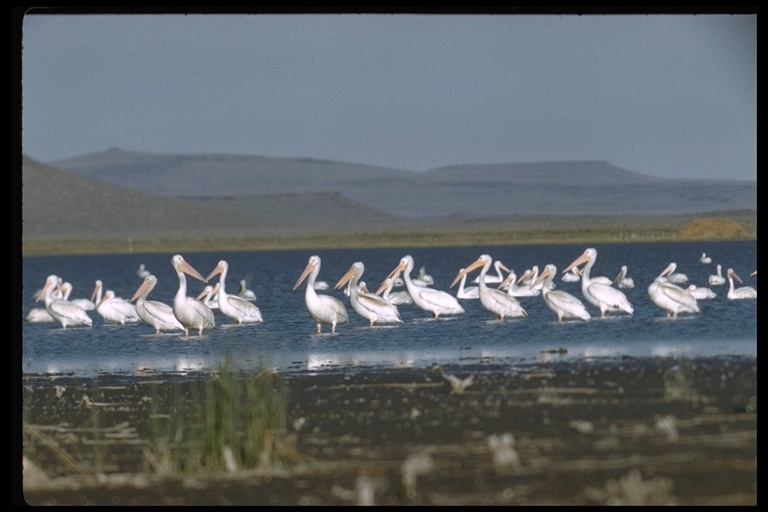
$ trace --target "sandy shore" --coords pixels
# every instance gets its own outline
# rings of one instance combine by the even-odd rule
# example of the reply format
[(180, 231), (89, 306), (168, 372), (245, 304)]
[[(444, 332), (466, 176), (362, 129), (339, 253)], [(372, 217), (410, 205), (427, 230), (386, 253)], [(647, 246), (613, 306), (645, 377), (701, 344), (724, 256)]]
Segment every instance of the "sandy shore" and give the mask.
[[(583, 505), (600, 504), (753, 505), (757, 504), (756, 409), (757, 365), (756, 359), (720, 357), (694, 360), (621, 358), (518, 366), (434, 367), (388, 371), (361, 368), (280, 377), (285, 387), (285, 430), (281, 448), (292, 453), (291, 463), (276, 464), (268, 458), (256, 469), (235, 469), (202, 475), (164, 474), (148, 446), (151, 416), (185, 415), (172, 404), (199, 399), (195, 392), (200, 377), (179, 376), (71, 378), (64, 376), (24, 376), (23, 381), (26, 468), (24, 489), (19, 485), (17, 497), (32, 505), (502, 505)], [(96, 426), (101, 433), (102, 444), (93, 443)]]

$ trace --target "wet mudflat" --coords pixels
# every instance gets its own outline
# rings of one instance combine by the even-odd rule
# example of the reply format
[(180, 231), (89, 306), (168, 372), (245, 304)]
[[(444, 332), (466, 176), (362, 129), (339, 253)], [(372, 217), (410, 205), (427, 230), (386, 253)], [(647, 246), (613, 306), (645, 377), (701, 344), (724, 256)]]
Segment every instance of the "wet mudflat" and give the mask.
[(23, 380), (25, 454), (28, 460), (22, 499), (32, 505), (506, 505), (677, 504), (753, 505), (757, 503), (757, 363), (754, 358), (728, 357), (687, 359), (626, 357), (512, 366), (485, 364), (406, 369), (344, 368), (279, 376), (285, 395), (283, 431), (275, 433), (275, 443), (265, 442), (259, 464), (247, 470), (234, 461), (221, 471), (185, 474), (164, 469), (162, 455), (152, 443), (152, 422), (159, 417), (185, 417), (184, 405), (201, 400), (199, 381), (213, 376), (155, 375), (144, 377), (101, 376), (92, 379), (27, 375)]

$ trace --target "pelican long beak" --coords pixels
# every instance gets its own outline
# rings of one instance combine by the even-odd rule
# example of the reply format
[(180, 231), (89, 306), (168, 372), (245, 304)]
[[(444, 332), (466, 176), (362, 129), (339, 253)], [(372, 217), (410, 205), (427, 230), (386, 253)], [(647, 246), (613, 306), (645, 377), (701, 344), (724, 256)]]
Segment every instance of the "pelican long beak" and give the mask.
[(501, 289), (510, 284), (516, 280), (516, 275), (509, 271), (509, 273), (507, 277), (501, 282), (497, 288), (497, 289)]
[(586, 253), (584, 253), (575, 260), (570, 264), (563, 270), (563, 273), (570, 271), (571, 269), (589, 261), (590, 260), (590, 256)]
[(501, 270), (502, 270), (505, 272), (509, 273), (512, 271), (501, 262), (499, 260), (498, 264)]
[(205, 287), (203, 291), (196, 297), (197, 300), (201, 300), (206, 297), (212, 293), (213, 287), (209, 285)]
[(617, 282), (618, 284), (621, 279), (622, 275), (622, 271), (620, 270), (615, 277), (613, 281), (614, 286)]
[(315, 266), (313, 263), (309, 263), (305, 268), (304, 270), (296, 282), (293, 288), (294, 291), (298, 288), (300, 284), (304, 281), (315, 268)]
[(671, 263), (660, 273), (658, 277), (664, 277), (675, 269), (675, 266)]
[(204, 282), (208, 282), (212, 277), (223, 272), (223, 270), (222, 266), (217, 264), (217, 265), (211, 272), (204, 280)]
[(144, 293), (150, 286), (150, 280), (146, 279), (145, 279), (138, 289), (136, 291), (132, 297), (129, 302), (133, 302), (134, 301)]
[(46, 281), (45, 285), (44, 286), (35, 297), (35, 302), (39, 302), (45, 295), (47, 291), (53, 284), (52, 282)]
[(520, 284), (521, 283), (531, 275), (531, 273), (530, 269), (528, 269), (518, 278), (516, 284)]
[(102, 286), (100, 283), (96, 283), (93, 290), (90, 300), (92, 301), (90, 302), (94, 302)]
[[(178, 264), (178, 270), (183, 272), (203, 282), (207, 282), (207, 279), (205, 278), (193, 267), (190, 264), (183, 260)], [(218, 265), (217, 267), (216, 271), (218, 269)]]
[(375, 293), (377, 295), (381, 295), (389, 286), (393, 279), (392, 277), (387, 277), (381, 284), (379, 288)]
[(546, 278), (550, 276), (551, 274), (550, 270), (546, 269), (545, 269), (531, 285), (531, 286), (528, 288), (533, 289), (543, 282)]
[(105, 292), (102, 298), (99, 302), (95, 307), (97, 309), (105, 302), (113, 297), (114, 295), (109, 293), (109, 289), (107, 292)]
[(354, 267), (351, 267), (342, 277), (334, 287), (334, 289), (339, 289), (354, 277), (356, 273)]
[(453, 281), (450, 286), (451, 288), (460, 281), (462, 277), (466, 275), (471, 271), (477, 268), (485, 265), (485, 262), (480, 258), (474, 262), (467, 267), (460, 271), (459, 272)]
[(741, 283), (743, 283), (742, 279), (736, 273), (736, 272), (731, 269), (729, 269), (728, 274), (730, 275)]
[(400, 272), (405, 271), (405, 270), (407, 266), (405, 262), (401, 261), (390, 273), (386, 278), (390, 278), (395, 279), (395, 276)]

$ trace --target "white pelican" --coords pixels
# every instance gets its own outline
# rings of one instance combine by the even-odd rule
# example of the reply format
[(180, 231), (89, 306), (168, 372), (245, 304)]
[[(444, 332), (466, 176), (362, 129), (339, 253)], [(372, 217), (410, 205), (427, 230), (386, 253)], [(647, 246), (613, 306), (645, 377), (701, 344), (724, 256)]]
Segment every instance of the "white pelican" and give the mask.
[(699, 313), (700, 311), (696, 300), (690, 293), (678, 286), (668, 280), (669, 274), (673, 272), (675, 268), (674, 263), (670, 263), (654, 280), (648, 287), (647, 291), (650, 298), (657, 306), (666, 311), (667, 317), (672, 317), (676, 318), (679, 313)]
[[(509, 271), (500, 260), (496, 260), (493, 264), (493, 266), (496, 272), (496, 276), (490, 275), (486, 275), (485, 282), (489, 284), (495, 284), (504, 282), (505, 278), (502, 272), (502, 268), (505, 271)], [(471, 282), (475, 283), (479, 283), (480, 279), (480, 276), (478, 276)]]
[(451, 286), (454, 286), (461, 278), (474, 269), (482, 266), (480, 273), (480, 280), (478, 285), (479, 297), (480, 302), (484, 307), (495, 315), (498, 320), (503, 320), (506, 316), (513, 317), (522, 317), (527, 316), (526, 311), (514, 297), (497, 289), (489, 288), (485, 280), (486, 275), (493, 262), (491, 256), (487, 254), (482, 254), (477, 260), (458, 273)]
[(376, 293), (391, 303), (397, 305), (414, 303), (407, 290), (392, 291), (396, 278), (390, 277), (386, 277), (382, 284), (381, 291)]
[(425, 286), (429, 286), (434, 285), (434, 280), (432, 276), (428, 274), (426, 274), (425, 268), (426, 267), (422, 266), (419, 271), (417, 279), (424, 283)]
[(685, 290), (698, 300), (715, 298), (718, 295), (709, 288), (705, 287), (698, 287), (694, 284), (690, 284)]
[(414, 261), (411, 255), (406, 255), (401, 259), (399, 264), (393, 270), (388, 277), (395, 277), (399, 272), (403, 272), (406, 287), (415, 304), (423, 310), (431, 312), (436, 320), (442, 314), (460, 314), (465, 312), (464, 308), (460, 305), (457, 299), (452, 294), (432, 288), (416, 285), (411, 278), (410, 274), (414, 267)]
[(237, 322), (237, 324), (263, 322), (262, 313), (258, 307), (248, 300), (236, 295), (231, 295), (226, 292), (225, 282), (228, 271), (228, 263), (224, 260), (220, 260), (217, 265), (205, 279), (206, 283), (216, 275), (220, 273), (219, 282), (218, 301), (219, 309), (223, 314)]
[[(477, 286), (473, 286), (465, 287), (467, 277), (465, 272), (461, 278), (458, 289), (456, 295), (458, 299), (479, 299), (479, 289)], [(462, 268), (459, 272), (462, 272), (466, 269)]]
[(135, 323), (140, 321), (136, 308), (132, 303), (117, 299), (116, 298), (113, 290), (106, 290), (101, 300), (96, 307), (96, 311), (101, 315), (105, 322), (122, 324), (131, 323)]
[(677, 284), (681, 284), (687, 282), (688, 278), (686, 274), (680, 273), (676, 273), (677, 263), (673, 262), (668, 265), (671, 269), (665, 277), (672, 283)]
[(157, 334), (161, 334), (162, 332), (177, 329), (182, 331), (186, 331), (174, 314), (171, 306), (162, 302), (147, 299), (148, 295), (155, 287), (157, 283), (157, 277), (149, 273), (145, 278), (132, 297), (129, 302), (136, 302), (135, 306), (137, 314), (141, 319), (155, 329)]
[(757, 293), (756, 289), (750, 286), (746, 286), (737, 288), (734, 288), (734, 278), (740, 282), (743, 282), (739, 276), (734, 272), (732, 268), (729, 268), (726, 273), (729, 283), (729, 290), (727, 294), (727, 298), (732, 300), (741, 299), (757, 299)]
[(44, 299), (46, 309), (52, 318), (59, 322), (65, 330), (69, 326), (92, 326), (92, 320), (88, 314), (82, 307), (60, 299), (55, 299), (53, 295), (59, 283), (59, 278), (55, 275), (50, 275), (47, 279), (45, 285), (37, 295), (36, 300)]
[(553, 264), (547, 264), (538, 278), (534, 285), (543, 284), (541, 288), (541, 294), (544, 301), (549, 308), (557, 314), (558, 321), (562, 322), (565, 319), (576, 319), (589, 320), (591, 316), (580, 299), (565, 291), (561, 290), (553, 290), (553, 279), (556, 274), (558, 268)]
[(293, 291), (309, 276), (305, 293), (305, 304), (310, 316), (314, 319), (317, 324), (317, 332), (321, 334), (322, 324), (331, 324), (331, 333), (335, 333), (337, 324), (345, 324), (349, 323), (348, 313), (344, 304), (337, 298), (330, 296), (316, 293), (315, 283), (321, 267), (321, 257), (314, 255), (310, 257), (307, 265), (293, 287)]
[(568, 272), (562, 274), (561, 280), (565, 282), (575, 282), (580, 281), (581, 277), (578, 271), (578, 267), (574, 267)]
[(391, 303), (379, 295), (363, 292), (358, 287), (358, 282), (364, 271), (364, 264), (361, 262), (355, 262), (336, 284), (334, 288), (338, 289), (348, 282), (352, 283), (350, 291), (350, 301), (354, 310), (363, 317), (369, 320), (371, 327), (376, 324), (402, 322), (397, 306)]
[[(55, 322), (56, 320), (49, 314), (47, 309), (44, 307), (42, 308), (32, 308), (29, 312), (26, 318), (28, 322)], [(60, 287), (55, 288), (51, 296), (55, 299), (59, 299), (66, 300), (61, 290)], [(35, 293), (33, 299), (40, 295), (42, 288)], [(60, 282), (62, 278), (58, 278)]]
[(705, 254), (707, 253), (702, 253), (701, 257), (700, 258), (700, 262), (703, 264), (710, 264), (712, 263), (712, 259)]
[(72, 283), (68, 282), (64, 282), (59, 285), (59, 289), (62, 293), (62, 299), (81, 306), (84, 310), (88, 311), (95, 310), (95, 304), (90, 300), (85, 298), (73, 299), (69, 298), (73, 289)]
[(186, 296), (187, 286), (185, 273), (190, 275), (201, 281), (205, 281), (202, 275), (189, 264), (185, 260), (181, 255), (177, 254), (172, 257), (172, 265), (177, 274), (179, 281), (179, 287), (173, 299), (172, 307), (174, 314), (185, 329), (185, 335), (189, 335), (189, 329), (197, 329), (200, 336), (205, 328), (215, 328), (215, 320), (213, 311), (199, 300), (195, 298)]
[(136, 275), (141, 278), (145, 278), (152, 274), (146, 269), (145, 264), (141, 263), (136, 271)]
[(218, 293), (220, 285), (217, 281), (216, 286), (207, 285), (203, 290), (196, 298), (201, 301), (207, 306), (212, 309), (219, 309), (218, 302)]
[(581, 284), (582, 292), (587, 301), (601, 309), (601, 316), (607, 316), (609, 313), (623, 311), (629, 314), (633, 314), (634, 310), (632, 305), (628, 300), (623, 292), (606, 284), (592, 281), (590, 277), (590, 272), (596, 260), (597, 252), (595, 248), (587, 248), (583, 254), (566, 267), (565, 272), (576, 266), (586, 263), (582, 271)]
[(627, 276), (627, 272), (628, 270), (626, 265), (622, 265), (620, 270), (615, 278), (612, 283), (621, 289), (634, 288), (635, 284), (633, 278)]
[(247, 280), (241, 278), (239, 285), (238, 297), (239, 297), (245, 300), (253, 302), (257, 300), (256, 295), (254, 291), (248, 288)]
[(708, 285), (722, 285), (726, 283), (726, 278), (722, 274), (722, 265), (717, 263), (716, 270), (716, 274), (709, 275), (708, 280)]
[(538, 296), (541, 292), (541, 288), (540, 283), (533, 287), (534, 281), (528, 286), (520, 286), (516, 283), (520, 282), (514, 270), (509, 270), (509, 274), (499, 286), (498, 289), (505, 289), (507, 294), (514, 297), (525, 296)]

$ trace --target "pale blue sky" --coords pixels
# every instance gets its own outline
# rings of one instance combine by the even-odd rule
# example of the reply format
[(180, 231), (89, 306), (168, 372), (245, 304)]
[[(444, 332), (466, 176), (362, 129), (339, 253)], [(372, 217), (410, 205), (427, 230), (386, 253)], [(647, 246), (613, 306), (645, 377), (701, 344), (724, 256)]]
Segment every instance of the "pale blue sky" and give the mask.
[(23, 153), (45, 163), (113, 148), (164, 153), (218, 153), (328, 159), (418, 171), (454, 164), (598, 159), (635, 172), (666, 177), (756, 179), (756, 15), (511, 15), (27, 15), (22, 28)]

